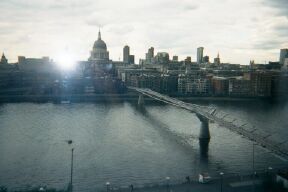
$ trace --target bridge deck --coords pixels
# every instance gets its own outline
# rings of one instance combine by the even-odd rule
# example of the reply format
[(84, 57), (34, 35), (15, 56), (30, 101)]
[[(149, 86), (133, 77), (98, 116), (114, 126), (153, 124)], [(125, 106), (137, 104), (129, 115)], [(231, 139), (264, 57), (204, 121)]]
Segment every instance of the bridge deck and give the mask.
[[(258, 133), (256, 128), (253, 126), (249, 126), (252, 128), (248, 130), (247, 125), (248, 123), (243, 122), (238, 119), (233, 118), (231, 122), (226, 116), (228, 115), (218, 110), (214, 107), (197, 105), (195, 104), (184, 102), (178, 99), (167, 96), (151, 90), (151, 89), (131, 87), (127, 87), (142, 94), (155, 99), (156, 100), (169, 104), (176, 106), (189, 111), (206, 118), (216, 123), (221, 126), (225, 127), (245, 137), (250, 140), (255, 142), (261, 146), (282, 157), (288, 160), (288, 153), (287, 149), (282, 146), (283, 142), (277, 142), (266, 139), (272, 135), (264, 136)], [(235, 124), (235, 122), (241, 122), (240, 125)]]

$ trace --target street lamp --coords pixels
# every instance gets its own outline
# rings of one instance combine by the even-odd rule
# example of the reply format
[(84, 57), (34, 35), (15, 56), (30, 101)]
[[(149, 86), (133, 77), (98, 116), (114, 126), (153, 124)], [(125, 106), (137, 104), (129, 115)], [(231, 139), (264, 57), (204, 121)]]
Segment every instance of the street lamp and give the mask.
[(106, 186), (107, 192), (109, 191), (110, 183), (111, 182), (106, 182)]
[(70, 187), (71, 192), (73, 192), (73, 164), (74, 152), (74, 148), (72, 148), (71, 151), (71, 172), (70, 179), (70, 183), (71, 187), (70, 185), (71, 189)]
[(220, 180), (221, 186), (220, 190), (221, 188), (221, 192), (223, 191), (223, 177), (224, 173), (222, 172), (220, 172), (221, 182)]
[[(252, 161), (252, 165), (253, 173), (252, 177), (253, 187), (253, 192), (255, 191), (255, 180), (254, 182), (256, 173), (255, 170), (255, 136), (253, 132), (253, 136), (252, 145), (253, 143), (252, 150), (252, 159), (253, 157)], [(257, 130), (256, 128), (255, 130)]]
[(268, 174), (270, 178), (272, 178), (272, 174), (273, 168), (272, 167), (268, 167)]
[(272, 167), (268, 167), (268, 174), (271, 175), (272, 175), (273, 168)]
[(169, 185), (170, 177), (166, 177), (166, 180), (167, 184), (166, 182), (167, 186), (167, 192), (169, 191)]
[(253, 138), (253, 142), (252, 153), (253, 158), (252, 161), (252, 165), (253, 173), (254, 175), (255, 169), (255, 142)]
[[(70, 192), (73, 192), (73, 164), (74, 152), (74, 148), (71, 148), (71, 160), (70, 175), (70, 183), (69, 188), (68, 188)], [(65, 141), (69, 144), (67, 145), (72, 145), (73, 141), (71, 140), (67, 140)]]

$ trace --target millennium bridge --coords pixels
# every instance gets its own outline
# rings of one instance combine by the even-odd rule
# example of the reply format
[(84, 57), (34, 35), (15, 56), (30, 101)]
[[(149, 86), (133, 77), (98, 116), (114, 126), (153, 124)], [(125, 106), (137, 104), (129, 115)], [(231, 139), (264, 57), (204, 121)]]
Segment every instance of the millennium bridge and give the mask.
[(190, 112), (195, 113), (201, 122), (201, 127), (199, 137), (199, 139), (210, 139), (209, 122), (213, 122), (218, 124), (219, 126), (227, 128), (232, 131), (237, 133), (253, 142), (253, 147), (255, 143), (267, 149), (273, 153), (287, 160), (288, 160), (288, 151), (285, 145), (288, 140), (280, 141), (276, 138), (277, 142), (270, 139), (273, 135), (271, 134), (261, 134), (259, 130), (255, 126), (251, 126), (247, 123), (235, 118), (231, 118), (230, 115), (222, 112), (213, 106), (206, 106), (198, 105), (182, 101), (178, 99), (174, 98), (168, 96), (146, 88), (129, 87), (127, 88), (134, 91), (139, 92), (138, 105), (144, 106), (144, 95), (154, 99), (186, 110)]

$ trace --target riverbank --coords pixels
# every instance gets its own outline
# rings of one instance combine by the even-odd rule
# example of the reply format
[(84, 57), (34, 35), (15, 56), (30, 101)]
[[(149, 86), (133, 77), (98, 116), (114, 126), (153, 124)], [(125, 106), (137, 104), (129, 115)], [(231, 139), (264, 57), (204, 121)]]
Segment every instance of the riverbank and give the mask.
[[(247, 192), (280, 191), (286, 191), (282, 184), (276, 182), (276, 177), (275, 173), (269, 172), (258, 174), (253, 177), (252, 175), (233, 176), (229, 175), (227, 177), (224, 173), (222, 177), (212, 179), (206, 183), (199, 182), (196, 178), (189, 180), (186, 177), (186, 181), (175, 184), (170, 183), (170, 180), (166, 180), (159, 183), (155, 183), (145, 184), (142, 186), (135, 186), (132, 184), (129, 186), (115, 186), (111, 184), (105, 186), (104, 185), (102, 189), (98, 189), (98, 191), (103, 192), (158, 192), (180, 192), (187, 191), (210, 192), (217, 192), (221, 191), (230, 192)], [(47, 186), (39, 186), (29, 189), (25, 189), (17, 190), (17, 192), (36, 192), (42, 191), (49, 192), (69, 192), (69, 187), (66, 189), (59, 190), (51, 188), (47, 188)], [(15, 190), (9, 190), (4, 187), (0, 187), (0, 191), (7, 192), (16, 192)]]
[(121, 187), (109, 186), (107, 189), (103, 188), (102, 192), (108, 191), (123, 192), (180, 192), (187, 191), (210, 192), (217, 192), (221, 191), (230, 192), (243, 192), (243, 191), (247, 192), (280, 191), (287, 191), (281, 184), (276, 182), (276, 176), (275, 172), (271, 172), (265, 171), (257, 174), (253, 176), (248, 174), (249, 175), (227, 175), (223, 174), (223, 177), (219, 176), (216, 178), (211, 178), (211, 180), (206, 183), (202, 183), (198, 181), (198, 178), (194, 178), (187, 180), (184, 182), (176, 184), (171, 184), (169, 180), (167, 180), (157, 184), (148, 184), (140, 187), (136, 187), (131, 185), (126, 187)]
[[(129, 92), (124, 94), (79, 94), (47, 95), (0, 95), (0, 102), (3, 103), (27, 102), (51, 102), (60, 103), (64, 101), (75, 103), (80, 102), (114, 102), (133, 101), (137, 101), (140, 94), (133, 92)], [(184, 101), (242, 101), (264, 100), (271, 101), (267, 98), (247, 97), (240, 98), (236, 97), (222, 97), (200, 96), (202, 97), (196, 96), (188, 96), (178, 95), (174, 95), (170, 97), (174, 97)], [(145, 97), (145, 101), (154, 101), (154, 98)]]

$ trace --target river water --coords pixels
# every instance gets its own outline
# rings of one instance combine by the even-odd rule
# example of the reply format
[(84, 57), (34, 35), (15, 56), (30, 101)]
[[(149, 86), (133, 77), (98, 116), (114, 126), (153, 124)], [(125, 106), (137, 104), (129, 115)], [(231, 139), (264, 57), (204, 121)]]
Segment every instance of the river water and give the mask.
[[(184, 179), (188, 175), (195, 175), (201, 172), (208, 172), (211, 176), (216, 175), (220, 172), (246, 174), (252, 172), (252, 143), (246, 139), (214, 123), (210, 123), (211, 138), (209, 143), (199, 143), (198, 137), (200, 126), (200, 122), (194, 114), (172, 106), (157, 104), (147, 104), (144, 110), (139, 110), (134, 103), (123, 102), (110, 104), (90, 103), (57, 104), (47, 103), (42, 104), (30, 103), (13, 103), (0, 105), (0, 185), (4, 185), (10, 189), (16, 189), (44, 185), (61, 189), (67, 187), (70, 176), (70, 170), (71, 148), (74, 147), (74, 175), (73, 182), (75, 191), (92, 191), (100, 188), (104, 188), (107, 181), (116, 186), (127, 186), (131, 184), (138, 185), (161, 182), (169, 175), (171, 182)], [(288, 105), (282, 104), (272, 104), (261, 101), (235, 101), (231, 102), (201, 102), (200, 104), (209, 105), (213, 104), (221, 110), (256, 126), (259, 132), (272, 133), (271, 139), (286, 139), (288, 135)], [(275, 168), (287, 166), (287, 161), (275, 156), (268, 151), (256, 145), (255, 150), (255, 169), (265, 169), (270, 166)], [(69, 145), (66, 141), (72, 139), (73, 143)]]

